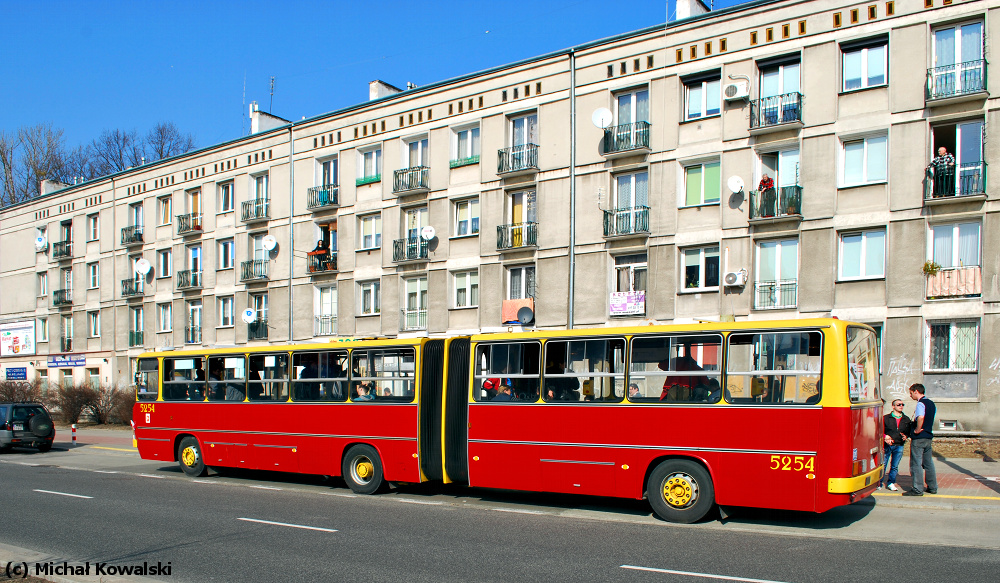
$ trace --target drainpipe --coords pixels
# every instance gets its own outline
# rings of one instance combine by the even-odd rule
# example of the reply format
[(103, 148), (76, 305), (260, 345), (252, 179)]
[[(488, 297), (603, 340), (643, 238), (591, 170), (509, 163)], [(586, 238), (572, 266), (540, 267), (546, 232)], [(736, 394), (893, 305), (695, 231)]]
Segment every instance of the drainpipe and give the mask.
[(570, 49), (570, 94), (571, 116), (571, 139), (569, 175), (570, 185), (569, 189), (570, 197), (570, 218), (569, 247), (568, 251), (569, 263), (568, 312), (568, 318), (567, 329), (574, 329), (575, 287), (575, 234), (576, 226), (575, 222), (576, 200), (575, 196), (576, 192), (575, 178), (576, 174), (576, 114), (575, 51)]
[(289, 259), (288, 286), (288, 342), (294, 341), (293, 332), (294, 325), (293, 310), (293, 285), (294, 253), (294, 226), (293, 222), (294, 212), (294, 144), (293, 125), (289, 125), (289, 206), (289, 239), (287, 255)]

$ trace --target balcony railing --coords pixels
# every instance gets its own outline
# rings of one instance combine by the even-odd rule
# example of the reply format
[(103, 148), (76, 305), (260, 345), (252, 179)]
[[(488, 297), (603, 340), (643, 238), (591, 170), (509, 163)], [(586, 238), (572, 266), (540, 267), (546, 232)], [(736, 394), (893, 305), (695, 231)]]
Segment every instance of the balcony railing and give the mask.
[(751, 130), (802, 121), (801, 111), (802, 93), (794, 92), (776, 96), (761, 98), (751, 102), (750, 121)]
[(982, 292), (982, 273), (980, 265), (966, 267), (948, 268), (940, 269), (935, 275), (927, 277), (926, 295), (928, 299), (960, 297), (980, 297)]
[(198, 344), (202, 343), (202, 325), (189, 325), (185, 327), (185, 335), (184, 340), (186, 344)]
[(337, 271), (337, 252), (310, 252), (307, 256), (308, 273), (328, 273)]
[(537, 223), (532, 222), (501, 225), (497, 226), (497, 249), (499, 250), (526, 247), (532, 247), (537, 245)]
[(797, 280), (784, 280), (782, 281), (760, 281), (755, 283), (755, 289), (754, 308), (759, 310), (768, 309), (775, 309), (794, 308), (797, 304)]
[(241, 281), (246, 281), (263, 280), (268, 279), (268, 274), (269, 260), (248, 260), (241, 262)]
[(203, 272), (200, 270), (182, 270), (177, 272), (177, 289), (192, 288), (201, 288), (203, 284), (202, 279)]
[(639, 234), (649, 234), (649, 207), (645, 206), (628, 208), (604, 210), (604, 237), (612, 237)]
[(417, 330), (423, 330), (427, 328), (427, 309), (415, 309), (411, 310), (405, 309), (401, 309), (400, 326), (400, 331)]
[(801, 215), (801, 204), (802, 186), (793, 185), (762, 190), (750, 191), (750, 197), (749, 220)]
[(268, 338), (268, 320), (265, 318), (259, 318), (252, 322), (248, 323), (247, 330), (248, 340), (262, 340)]
[(538, 169), (538, 146), (535, 144), (525, 144), (502, 149), (498, 150), (498, 174), (506, 174)]
[(68, 258), (72, 257), (72, 241), (61, 241), (52, 243), (52, 255), (53, 259)]
[(143, 236), (143, 225), (134, 225), (132, 226), (124, 227), (121, 231), (121, 245), (128, 246), (140, 244), (144, 243)]
[(61, 289), (59, 290), (54, 290), (52, 295), (53, 299), (53, 306), (64, 306), (72, 304), (72, 289)]
[(269, 199), (256, 199), (247, 201), (241, 202), (241, 216), (243, 222), (250, 222), (266, 220), (270, 219), (270, 206)]
[(136, 347), (144, 345), (143, 335), (143, 331), (130, 330), (128, 333), (128, 343), (129, 347)]
[(417, 166), (393, 171), (393, 192), (397, 194), (416, 191), (423, 191), (429, 189), (428, 182), (429, 168), (425, 166)]
[(381, 181), (381, 174), (376, 174), (368, 176), (363, 176), (356, 179), (356, 186), (359, 186), (376, 183)]
[(605, 155), (643, 149), (649, 149), (650, 126), (649, 122), (640, 121), (638, 122), (608, 127), (604, 130), (603, 151)]
[(337, 317), (333, 315), (323, 315), (315, 317), (314, 326), (314, 336), (321, 336), (336, 335)]
[(929, 168), (927, 178), (928, 186), (926, 199), (937, 199), (942, 198), (981, 195), (986, 193), (987, 166), (984, 161), (958, 165), (936, 165)]
[(72, 336), (60, 336), (60, 351), (64, 353), (72, 352), (73, 348), (73, 340)]
[(307, 190), (307, 210), (320, 210), (339, 206), (339, 194), (338, 185), (334, 184), (328, 184), (326, 185), (311, 187)]
[(452, 160), (450, 162), (450, 168), (456, 168), (480, 163), (480, 156), (478, 155)]
[(197, 213), (191, 213), (193, 214), (177, 215), (177, 233), (182, 234), (199, 233), (203, 230), (202, 221), (202, 215)]
[(978, 93), (986, 91), (986, 61), (982, 59), (927, 69), (927, 93), (926, 97), (928, 101), (949, 98)]
[(393, 262), (426, 260), (428, 257), (428, 242), (420, 238), (406, 238), (393, 240)]
[(121, 296), (124, 298), (140, 296), (144, 293), (144, 279), (129, 278), (121, 281)]

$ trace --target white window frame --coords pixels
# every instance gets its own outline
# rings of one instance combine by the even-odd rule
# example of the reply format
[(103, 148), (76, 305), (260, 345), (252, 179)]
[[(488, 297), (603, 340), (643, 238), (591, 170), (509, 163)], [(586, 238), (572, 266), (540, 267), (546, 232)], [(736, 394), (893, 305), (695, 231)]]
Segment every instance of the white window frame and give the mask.
[[(977, 221), (955, 221), (957, 222), (939, 223), (930, 225), (928, 230), (927, 261), (934, 261), (935, 255), (935, 251), (934, 228), (952, 227), (952, 238), (951, 261), (949, 265), (940, 264), (945, 269), (980, 266), (983, 262), (983, 226), (981, 222)], [(979, 261), (974, 265), (966, 265), (962, 264), (959, 254), (960, 248), (960, 230), (963, 225), (976, 225), (978, 245), (978, 257)]]
[[(403, 139), (401, 151), (402, 158), (401, 163), (401, 168), (404, 169), (429, 166), (429, 137), (426, 134)], [(412, 164), (410, 160), (410, 150), (415, 145), (416, 147), (416, 164)]]
[[(680, 177), (682, 182), (679, 191), (679, 195), (680, 199), (678, 203), (679, 208), (692, 208), (710, 205), (717, 205), (721, 204), (722, 179), (721, 168), (721, 160), (717, 158), (698, 161), (683, 163), (683, 171)], [(717, 198), (713, 200), (706, 200), (705, 179), (706, 172), (704, 167), (715, 164), (719, 166), (719, 192), (716, 194)], [(700, 202), (693, 204), (688, 204), (687, 199), (687, 190), (689, 177), (688, 170), (697, 167), (701, 167), (700, 182), (700, 193), (701, 191)]]
[(87, 216), (87, 241), (95, 241), (99, 240), (100, 236), (99, 217), (99, 213), (94, 213)]
[[(885, 276), (885, 262), (887, 235), (887, 230), (883, 227), (878, 228), (868, 229), (860, 231), (849, 231), (841, 232), (838, 237), (838, 281), (849, 281), (873, 279), (883, 279)], [(861, 253), (860, 257), (861, 275), (855, 276), (844, 276), (844, 237), (861, 236)], [(881, 258), (881, 272), (876, 274), (871, 274), (864, 272), (867, 265), (868, 254), (871, 250), (869, 244), (869, 238), (876, 233), (882, 235)]]
[(218, 297), (218, 313), (219, 315), (217, 328), (233, 328), (235, 325), (235, 300), (233, 295), (231, 295)]
[(221, 214), (233, 212), (235, 211), (235, 188), (234, 181), (229, 180), (218, 184), (218, 205), (219, 210), (217, 214)]
[[(713, 251), (718, 262), (717, 270), (720, 281), (724, 275), (722, 271), (720, 247), (717, 243), (708, 245), (682, 248), (680, 254), (680, 277), (677, 279), (682, 286), (680, 292), (694, 292), (717, 291), (720, 285), (718, 282), (715, 286), (706, 285), (707, 270), (706, 269), (706, 258), (709, 257), (709, 253)], [(697, 286), (691, 287), (687, 287), (686, 278), (687, 258), (688, 252), (696, 251), (698, 254), (698, 268), (699, 272)]]
[[(539, 141), (539, 127), (537, 110), (527, 113), (516, 115), (508, 118), (509, 136), (510, 146), (514, 147), (522, 145), (535, 144), (537, 145)], [(524, 135), (523, 143), (518, 144), (516, 128), (517, 122), (524, 119)], [(534, 136), (531, 135), (532, 124), (527, 121), (531, 118), (534, 118), (533, 126), (534, 130)]]
[[(647, 286), (649, 273), (647, 253), (638, 253), (634, 254), (613, 256), (613, 275), (612, 289), (616, 292), (643, 292), (648, 291), (645, 289), (636, 289), (636, 275), (639, 271), (645, 273), (643, 280)], [(628, 289), (621, 289), (620, 285), (622, 272), (627, 272)], [(638, 259), (640, 256), (645, 259), (641, 261), (626, 261), (632, 258)]]
[[(382, 226), (381, 213), (365, 215), (359, 217), (359, 233), (358, 250), (372, 250), (381, 248)], [(372, 246), (365, 246), (366, 228), (366, 224), (371, 224), (371, 230)]]
[[(129, 214), (128, 219), (128, 226), (142, 228), (144, 225), (144, 221), (143, 202), (129, 204), (128, 210)], [(160, 197), (164, 199), (168, 197)]]
[[(479, 306), (479, 270), (454, 271), (452, 275), (454, 293), (452, 297), (453, 301), (453, 307), (458, 309), (465, 308), (474, 308)], [(462, 303), (459, 298), (459, 293), (465, 291), (466, 302)]]
[[(359, 291), (358, 300), (358, 312), (359, 316), (366, 316), (379, 315), (381, 306), (380, 296), (381, 290), (381, 284), (380, 280), (365, 281), (358, 282)], [(365, 306), (366, 301), (365, 294), (370, 294), (371, 303), (368, 307)]]
[[(650, 88), (646, 85), (638, 87), (634, 87), (630, 89), (614, 92), (613, 96), (614, 118), (616, 125), (635, 124), (641, 121), (650, 121), (647, 119), (639, 119), (638, 105), (639, 101), (638, 94), (642, 93), (646, 93), (647, 111), (651, 105), (650, 98)], [(631, 121), (623, 122), (620, 109), (621, 109), (620, 97), (629, 96), (629, 117)], [(646, 118), (652, 113), (648, 110)]]
[(255, 173), (249, 177), (250, 185), (250, 200), (257, 201), (270, 201), (269, 178), (269, 172)]
[[(314, 185), (319, 187), (332, 186), (338, 186), (339, 182), (339, 159), (335, 156), (316, 159)], [(323, 179), (328, 176), (329, 181)], [(329, 171), (327, 168), (329, 165)]]
[[(514, 299), (522, 299), (533, 298), (537, 291), (537, 271), (535, 265), (524, 265), (522, 266), (513, 266), (508, 268), (506, 274), (506, 287), (505, 299), (509, 300)], [(515, 272), (520, 272), (520, 283), (517, 291), (517, 297), (514, 297), (513, 281)], [(528, 295), (528, 279), (527, 274), (530, 270), (532, 274), (532, 279), (534, 283), (534, 294)]]
[(157, 324), (158, 332), (172, 332), (172, 302), (157, 303)]
[[(842, 87), (841, 91), (845, 93), (864, 90), (869, 88), (886, 86), (888, 83), (888, 41), (877, 42), (857, 48), (842, 49), (841, 54), (841, 73)], [(848, 56), (852, 55), (860, 53), (861, 65), (861, 84), (859, 87), (847, 88), (846, 65)], [(877, 83), (869, 84), (869, 68), (871, 63), (870, 58), (871, 51), (875, 49), (882, 49), (882, 68), (884, 80), (882, 83)]]
[[(690, 121), (712, 117), (721, 116), (722, 106), (722, 97), (721, 76), (716, 77), (708, 77), (698, 80), (684, 83), (684, 89), (685, 95), (684, 102), (683, 121)], [(691, 101), (692, 89), (698, 88), (699, 112), (693, 115), (691, 109)], [(713, 113), (709, 113), (708, 108), (710, 95), (714, 95), (716, 100), (717, 110)]]
[[(874, 184), (883, 184), (888, 182), (889, 145), (887, 132), (862, 136), (842, 137), (840, 143), (840, 164), (839, 179), (841, 188)], [(861, 180), (852, 182), (848, 181), (847, 154), (848, 144), (855, 144), (859, 142), (863, 142), (862, 157)], [(875, 140), (884, 140), (885, 157), (883, 165), (885, 177), (869, 178), (869, 150)]]
[[(975, 318), (960, 318), (956, 319), (936, 320), (926, 320), (924, 328), (924, 371), (929, 372), (952, 372), (973, 373), (978, 372), (979, 368), (981, 333), (982, 324), (980, 320)], [(975, 354), (973, 366), (961, 368), (957, 366), (955, 348), (958, 327), (958, 323), (975, 323), (975, 337), (974, 342)], [(932, 368), (931, 356), (931, 329), (933, 325), (950, 325), (948, 365), (946, 368)]]
[(134, 332), (144, 332), (144, 312), (142, 307), (129, 307), (129, 331)]
[(88, 338), (100, 338), (100, 310), (96, 311), (89, 311), (87, 315), (88, 319)]
[[(459, 126), (452, 128), (452, 161), (464, 160), (479, 156), (481, 156), (481, 130), (478, 123), (469, 125)], [(463, 132), (468, 134), (465, 151), (463, 152), (460, 146), (460, 136)]]
[(48, 294), (48, 272), (40, 272), (37, 279), (38, 297), (46, 297)]
[[(382, 149), (380, 145), (362, 148), (358, 148), (358, 174), (359, 179), (364, 180), (373, 179), (377, 177), (381, 178), (382, 172)], [(372, 157), (375, 174), (366, 174), (366, 158), (370, 157)]]
[(217, 270), (223, 270), (234, 269), (235, 263), (235, 243), (234, 238), (227, 238), (218, 240), (218, 246), (217, 250), (218, 256), (218, 263)]
[[(454, 229), (454, 237), (464, 237), (479, 236), (481, 225), (481, 220), (480, 201), (479, 197), (475, 197), (454, 201), (455, 214)], [(466, 233), (461, 233), (461, 226), (463, 222), (468, 222)], [(463, 221), (462, 216), (463, 208), (468, 212), (467, 218)]]
[(171, 225), (173, 220), (172, 199), (172, 195), (157, 197), (157, 218), (159, 226)]
[(157, 279), (169, 278), (172, 277), (173, 268), (172, 265), (172, 249), (168, 249), (157, 250), (157, 268), (156, 275)]
[(99, 262), (92, 262), (87, 264), (88, 285), (88, 289), (98, 289), (100, 286), (100, 266)]

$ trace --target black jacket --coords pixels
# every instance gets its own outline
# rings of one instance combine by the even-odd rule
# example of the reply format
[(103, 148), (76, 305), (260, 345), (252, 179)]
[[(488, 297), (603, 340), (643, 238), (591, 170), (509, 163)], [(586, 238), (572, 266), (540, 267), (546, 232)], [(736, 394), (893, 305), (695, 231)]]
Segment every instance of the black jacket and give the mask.
[(904, 436), (909, 437), (912, 427), (912, 421), (903, 413), (897, 426), (897, 421), (890, 412), (884, 416), (883, 421), (885, 435), (889, 435), (892, 439), (894, 445), (903, 445), (904, 441)]

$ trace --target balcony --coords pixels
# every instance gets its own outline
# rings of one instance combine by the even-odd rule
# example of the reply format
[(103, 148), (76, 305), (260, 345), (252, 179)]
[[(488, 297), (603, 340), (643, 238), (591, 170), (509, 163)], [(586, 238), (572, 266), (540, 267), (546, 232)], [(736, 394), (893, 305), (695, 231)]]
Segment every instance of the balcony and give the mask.
[(52, 259), (66, 259), (72, 257), (72, 241), (60, 241), (52, 244)]
[(267, 318), (260, 318), (247, 324), (247, 336), (248, 340), (266, 340), (268, 337), (268, 322)]
[(307, 253), (307, 261), (308, 271), (310, 274), (331, 273), (337, 271), (337, 253), (322, 250)]
[(143, 331), (130, 330), (128, 333), (128, 347), (140, 347), (144, 345), (143, 336)]
[(59, 290), (54, 290), (52, 294), (53, 300), (53, 306), (67, 306), (72, 305), (72, 289), (61, 289)]
[(65, 353), (72, 352), (73, 348), (73, 340), (72, 336), (60, 336), (60, 352)]
[(645, 206), (608, 210), (603, 211), (604, 215), (604, 238), (623, 237), (637, 235), (649, 235), (649, 207)]
[(934, 276), (927, 276), (926, 295), (927, 299), (957, 298), (980, 297), (982, 292), (982, 272), (980, 266), (971, 266), (967, 267), (947, 268), (940, 269)]
[(524, 248), (537, 246), (537, 223), (533, 222), (522, 223), (503, 225), (497, 226), (497, 250), (504, 250)]
[(251, 281), (264, 280), (268, 280), (268, 274), (269, 260), (248, 260), (241, 262), (241, 276), (240, 280), (244, 282)]
[(497, 174), (504, 176), (514, 176), (522, 174), (532, 173), (538, 171), (538, 146), (535, 144), (526, 144), (498, 150), (498, 163)]
[(246, 223), (270, 220), (270, 205), (268, 199), (258, 199), (246, 201), (241, 204), (241, 220)]
[(144, 280), (135, 278), (121, 280), (121, 296), (124, 298), (141, 297), (144, 293)]
[(410, 310), (406, 309), (402, 309), (400, 319), (400, 331), (425, 330), (427, 327), (427, 309), (416, 309)]
[(777, 96), (767, 97), (751, 101), (750, 116), (750, 135), (756, 135), (789, 129), (796, 129), (802, 126), (802, 93), (794, 92)]
[(336, 335), (337, 321), (337, 317), (333, 315), (321, 315), (315, 317), (314, 324), (314, 336), (327, 336)]
[(452, 160), (450, 162), (450, 167), (452, 169), (470, 165), (478, 164), (480, 161), (480, 155), (470, 156), (470, 157)]
[(202, 278), (203, 272), (200, 270), (183, 270), (177, 272), (177, 289), (200, 288), (202, 287)]
[(648, 153), (650, 149), (649, 141), (650, 129), (650, 124), (644, 120), (638, 122), (608, 127), (604, 131), (602, 154), (607, 158), (611, 158), (640, 153)]
[(365, 185), (376, 183), (381, 181), (381, 174), (377, 174), (373, 175), (360, 177), (356, 179), (356, 186), (360, 186)]
[(193, 214), (179, 215), (177, 217), (177, 235), (199, 234), (203, 231), (202, 219), (202, 215), (197, 213), (191, 213)]
[(429, 168), (425, 166), (419, 166), (394, 171), (393, 176), (393, 193), (398, 195), (420, 193), (429, 191), (428, 181)]
[(136, 245), (140, 245), (144, 243), (143, 236), (143, 225), (134, 225), (132, 226), (124, 227), (121, 231), (121, 244), (126, 247)]
[(987, 89), (986, 60), (975, 60), (966, 62), (927, 69), (926, 101), (930, 105), (937, 106), (971, 100), (982, 99), (988, 96)]
[[(525, 324), (534, 322), (534, 299), (531, 297), (526, 298), (503, 300), (501, 311), (501, 322), (504, 324)], [(519, 321), (519, 313), (524, 308), (528, 308), (532, 311), (531, 319), (525, 322)]]
[(609, 311), (609, 315), (613, 317), (618, 316), (628, 316), (645, 315), (645, 291), (634, 291), (632, 292), (611, 292), (609, 300), (610, 307)]
[(406, 238), (393, 240), (393, 262), (418, 261), (426, 261), (428, 257), (428, 242), (420, 238)]
[(801, 219), (801, 205), (802, 187), (797, 185), (750, 191), (749, 221), (773, 221), (784, 218), (791, 219)]
[(965, 164), (946, 166), (946, 165), (930, 167), (927, 172), (927, 187), (925, 191), (925, 203), (930, 204), (936, 204), (950, 202), (968, 197), (979, 198), (986, 198), (986, 188), (987, 165), (984, 161)]
[(785, 280), (781, 281), (759, 281), (754, 284), (754, 309), (762, 310), (795, 308), (797, 305), (797, 280)]
[(339, 190), (336, 184), (321, 185), (323, 186), (310, 187), (307, 191), (307, 210), (314, 211), (318, 211), (337, 208), (339, 205)]
[(185, 344), (198, 344), (202, 343), (202, 325), (189, 325), (185, 327), (185, 333), (184, 340)]

